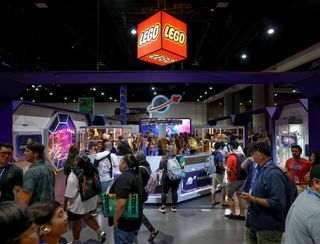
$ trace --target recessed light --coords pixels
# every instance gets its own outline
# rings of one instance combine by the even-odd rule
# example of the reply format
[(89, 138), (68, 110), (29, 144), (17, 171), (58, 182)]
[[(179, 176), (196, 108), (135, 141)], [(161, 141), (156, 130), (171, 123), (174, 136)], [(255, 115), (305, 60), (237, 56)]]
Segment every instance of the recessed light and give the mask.
[(109, 97), (110, 100), (112, 100), (112, 97)]
[(51, 96), (54, 94), (51, 92), (48, 94)]
[(269, 28), (267, 32), (269, 35), (275, 34), (273, 33), (275, 32), (274, 28)]
[(115, 99), (114, 102), (117, 102), (117, 99)]
[(103, 92), (101, 92), (102, 97), (104, 95), (106, 94)]
[(33, 103), (35, 103), (35, 100), (32, 100)]
[(291, 91), (294, 93), (297, 91), (294, 89)]
[(76, 101), (74, 98), (73, 102), (75, 103)]
[(276, 94), (275, 92), (274, 96), (278, 96), (277, 92)]
[(156, 92), (152, 93), (155, 95), (158, 93)]
[(240, 106), (244, 105), (242, 104), (244, 103), (240, 102)]
[(92, 88), (93, 91), (96, 91), (96, 88)]
[(277, 106), (277, 103), (274, 103), (274, 106)]
[(197, 99), (197, 103), (198, 102), (201, 100)]
[(252, 100), (249, 100), (249, 103), (252, 103)]
[(247, 59), (247, 54), (242, 54), (241, 57), (243, 59)]
[(219, 106), (222, 106), (222, 103), (220, 101)]
[(153, 90), (155, 90), (155, 87), (150, 88)]
[(39, 91), (39, 88), (35, 88), (35, 91)]
[(65, 97), (64, 96), (64, 100), (67, 100), (69, 98)]
[(35, 85), (32, 85), (32, 88), (35, 88)]
[(205, 91), (204, 94), (207, 94), (207, 91)]
[(214, 89), (212, 88), (214, 87), (209, 87), (210, 90)]
[(23, 100), (23, 97), (20, 97), (20, 100)]
[(136, 29), (131, 29), (131, 33), (132, 35), (136, 35), (137, 33)]
[(200, 95), (199, 98), (202, 98), (202, 95)]

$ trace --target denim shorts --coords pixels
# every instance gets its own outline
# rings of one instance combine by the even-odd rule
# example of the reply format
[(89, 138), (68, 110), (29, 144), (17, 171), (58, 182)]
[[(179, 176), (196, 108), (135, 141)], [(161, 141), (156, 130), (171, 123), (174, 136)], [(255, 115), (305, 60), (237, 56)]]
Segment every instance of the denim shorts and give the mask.
[(138, 234), (139, 229), (131, 232), (127, 232), (119, 229), (120, 228), (114, 227), (114, 243), (117, 244), (132, 244), (134, 241), (135, 236)]

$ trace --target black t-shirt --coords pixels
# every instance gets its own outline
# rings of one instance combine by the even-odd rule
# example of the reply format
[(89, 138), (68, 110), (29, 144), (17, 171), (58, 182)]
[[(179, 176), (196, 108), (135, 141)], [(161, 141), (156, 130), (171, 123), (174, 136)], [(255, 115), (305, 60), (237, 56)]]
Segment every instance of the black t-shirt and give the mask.
[[(115, 193), (118, 200), (119, 199), (127, 199), (130, 193), (135, 193), (139, 194), (139, 218), (135, 219), (127, 218), (120, 218), (118, 224), (118, 228), (122, 230), (127, 232), (131, 232), (139, 229), (142, 223), (142, 204), (143, 206), (142, 197), (142, 180), (140, 175), (136, 175), (133, 170), (129, 169), (122, 173), (117, 179), (110, 189), (110, 193)], [(113, 222), (113, 219), (109, 219), (109, 222), (112, 226)]]
[(1, 167), (0, 170), (0, 188), (1, 194), (0, 201), (14, 200), (14, 195), (13, 191), (15, 186), (23, 186), (23, 172), (20, 168), (13, 164), (9, 164), (5, 167)]

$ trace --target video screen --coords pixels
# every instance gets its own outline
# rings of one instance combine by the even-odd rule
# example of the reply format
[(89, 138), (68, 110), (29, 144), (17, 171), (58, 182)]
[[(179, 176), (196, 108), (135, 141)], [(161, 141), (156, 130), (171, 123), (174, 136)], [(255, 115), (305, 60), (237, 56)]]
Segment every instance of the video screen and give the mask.
[[(191, 119), (180, 119), (182, 122), (182, 124), (176, 125), (172, 124), (166, 125), (166, 133), (169, 137), (172, 135), (186, 132), (187, 133), (191, 133)], [(148, 131), (151, 131), (155, 136), (159, 136), (159, 126), (155, 124), (150, 124), (144, 123), (144, 121), (142, 118), (140, 121), (140, 131), (143, 135), (147, 134)]]

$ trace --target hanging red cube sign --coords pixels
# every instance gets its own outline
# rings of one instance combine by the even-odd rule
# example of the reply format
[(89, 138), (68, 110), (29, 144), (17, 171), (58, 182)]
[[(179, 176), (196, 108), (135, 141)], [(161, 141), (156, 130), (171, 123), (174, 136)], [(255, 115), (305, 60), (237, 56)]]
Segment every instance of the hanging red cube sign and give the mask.
[(177, 19), (163, 11), (161, 11), (142, 22), (138, 26), (138, 34), (137, 53), (138, 59), (148, 62), (163, 66), (186, 59), (187, 55), (187, 27), (185, 23)]

